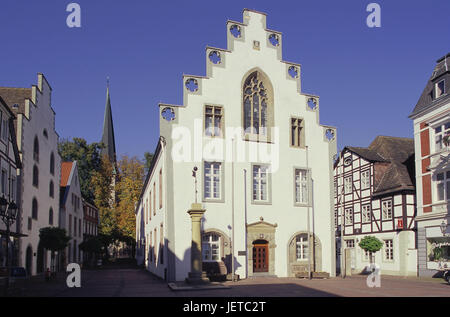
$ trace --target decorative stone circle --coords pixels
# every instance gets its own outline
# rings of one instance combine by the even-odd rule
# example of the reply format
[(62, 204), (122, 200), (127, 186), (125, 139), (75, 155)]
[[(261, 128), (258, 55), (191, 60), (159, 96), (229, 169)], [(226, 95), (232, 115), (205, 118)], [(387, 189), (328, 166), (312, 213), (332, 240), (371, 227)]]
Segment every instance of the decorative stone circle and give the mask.
[(240, 38), (241, 36), (241, 29), (239, 25), (233, 24), (230, 28), (230, 33), (236, 38)]
[(269, 40), (272, 45), (276, 47), (277, 45), (278, 47), (280, 43), (280, 39), (278, 35), (274, 33), (273, 33), (269, 36)]
[(294, 66), (290, 66), (288, 70), (289, 75), (293, 78), (294, 78), (294, 79), (299, 77), (299, 73), (298, 68)]
[(309, 98), (307, 104), (308, 102), (308, 107), (313, 110), (315, 110), (317, 106), (317, 100), (314, 98)]
[(186, 80), (185, 85), (186, 87), (189, 91), (194, 92), (198, 90), (198, 82), (197, 80), (193, 78), (190, 78)]
[(220, 64), (221, 62), (221, 55), (219, 51), (213, 50), (215, 51), (211, 51), (208, 56), (210, 61), (214, 64)]
[(175, 113), (173, 109), (169, 107), (167, 107), (162, 110), (161, 115), (165, 120), (169, 122), (174, 120), (175, 118)]
[(335, 137), (335, 133), (334, 130), (330, 129), (327, 129), (325, 133), (325, 137), (326, 137), (328, 141), (332, 141)]

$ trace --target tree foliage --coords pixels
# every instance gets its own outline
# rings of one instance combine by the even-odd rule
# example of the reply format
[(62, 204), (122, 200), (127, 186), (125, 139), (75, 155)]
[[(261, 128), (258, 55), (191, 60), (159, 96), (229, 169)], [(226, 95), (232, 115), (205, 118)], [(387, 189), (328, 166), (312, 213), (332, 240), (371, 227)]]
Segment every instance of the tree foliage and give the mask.
[(95, 199), (95, 194), (91, 184), (92, 177), (95, 171), (96, 171), (100, 168), (102, 161), (100, 152), (103, 146), (99, 143), (94, 143), (88, 144), (86, 140), (82, 138), (73, 138), (72, 140), (66, 139), (62, 140), (58, 145), (58, 151), (63, 161), (77, 161), (81, 192), (84, 199), (93, 204)]
[(149, 172), (151, 163), (153, 158), (154, 154), (149, 152), (145, 152), (144, 155), (145, 172), (146, 175)]
[(383, 245), (381, 241), (377, 238), (373, 236), (364, 236), (366, 237), (362, 238), (359, 244), (360, 247), (364, 250), (369, 252), (374, 253), (380, 250), (381, 249)]
[(101, 239), (97, 236), (95, 236), (89, 238), (81, 243), (79, 246), (80, 249), (85, 252), (97, 253), (98, 254), (102, 253), (104, 249), (104, 244)]
[(42, 247), (53, 252), (59, 251), (65, 249), (68, 245), (71, 238), (68, 236), (65, 229), (56, 227), (46, 227), (40, 229), (39, 238), (40, 236), (40, 242)]
[(128, 156), (123, 156), (118, 163), (118, 172), (119, 178), (116, 187), (118, 202), (116, 210), (117, 223), (121, 236), (135, 238), (135, 228), (136, 224), (135, 219), (135, 202), (138, 201), (142, 189), (144, 176), (144, 164), (136, 157), (129, 158)]
[(94, 196), (94, 203), (99, 211), (99, 232), (106, 235), (111, 234), (117, 227), (114, 213), (115, 207), (114, 185), (115, 181), (114, 167), (107, 157), (103, 155), (99, 168), (92, 172), (91, 185)]

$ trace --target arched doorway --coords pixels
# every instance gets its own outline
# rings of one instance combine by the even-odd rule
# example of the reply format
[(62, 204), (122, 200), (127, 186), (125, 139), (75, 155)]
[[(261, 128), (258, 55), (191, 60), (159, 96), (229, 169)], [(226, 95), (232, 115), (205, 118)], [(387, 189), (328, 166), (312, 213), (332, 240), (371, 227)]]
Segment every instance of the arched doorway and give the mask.
[(28, 275), (31, 276), (32, 272), (32, 260), (33, 254), (32, 247), (30, 246), (28, 246), (26, 252), (26, 270)]
[(37, 268), (36, 266), (37, 273), (43, 273), (45, 269), (45, 249), (43, 248), (41, 243), (40, 242), (38, 246), (37, 257)]
[(309, 237), (311, 241), (308, 241), (308, 235), (306, 231), (299, 231), (289, 238), (288, 251), (288, 275), (292, 277), (299, 273), (304, 274), (308, 272), (311, 265), (311, 272), (321, 272), (322, 268), (322, 245), (319, 238), (311, 233), (310, 233)]
[(253, 253), (252, 251), (253, 259), (253, 272), (256, 273), (268, 273), (269, 271), (269, 242), (266, 240), (257, 240), (253, 242)]

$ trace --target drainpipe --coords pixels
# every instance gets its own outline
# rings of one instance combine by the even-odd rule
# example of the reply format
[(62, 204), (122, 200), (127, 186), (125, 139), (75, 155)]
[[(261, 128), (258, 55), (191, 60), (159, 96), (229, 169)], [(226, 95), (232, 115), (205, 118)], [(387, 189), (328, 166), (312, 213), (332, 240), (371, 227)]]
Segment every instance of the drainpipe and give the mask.
[(231, 243), (232, 267), (232, 280), (234, 283), (235, 279), (235, 266), (234, 249), (235, 239), (234, 235), (235, 231), (234, 224), (234, 136), (232, 139), (232, 239)]
[(309, 163), (308, 159), (309, 155), (309, 149), (307, 145), (306, 148), (306, 158), (307, 176), (308, 174), (307, 181), (308, 200), (307, 213), (307, 234), (308, 240), (307, 238), (308, 244), (308, 279), (311, 279), (311, 254), (312, 254), (311, 250), (311, 246), (310, 239), (311, 241), (310, 232), (310, 219), (311, 191), (311, 174), (309, 168)]
[(247, 191), (247, 171), (248, 170), (244, 169), (244, 210), (245, 230), (245, 243), (246, 259), (245, 263), (246, 273), (246, 278), (248, 278), (248, 255), (247, 236)]

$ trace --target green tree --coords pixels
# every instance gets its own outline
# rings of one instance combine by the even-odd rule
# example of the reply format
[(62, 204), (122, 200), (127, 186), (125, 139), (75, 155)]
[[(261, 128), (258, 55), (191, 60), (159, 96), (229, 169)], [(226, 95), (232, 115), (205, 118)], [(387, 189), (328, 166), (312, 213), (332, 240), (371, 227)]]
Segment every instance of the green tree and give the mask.
[(150, 167), (154, 154), (149, 152), (145, 152), (144, 155), (145, 174), (147, 174), (149, 171)]
[(100, 168), (102, 161), (100, 152), (103, 146), (101, 143), (94, 143), (88, 144), (87, 141), (82, 138), (73, 138), (72, 140), (66, 139), (62, 140), (58, 145), (58, 151), (63, 161), (77, 161), (80, 181), (80, 186), (83, 198), (89, 202), (94, 204), (95, 196), (91, 183), (93, 173)]
[(53, 272), (54, 270), (54, 264), (55, 252), (63, 250), (67, 247), (69, 242), (71, 238), (67, 234), (65, 229), (56, 227), (46, 227), (40, 229), (39, 238), (40, 236), (40, 242), (43, 248), (51, 251), (51, 266)]
[(370, 262), (372, 265), (373, 261), (374, 253), (378, 252), (381, 248), (382, 248), (383, 244), (379, 239), (373, 236), (366, 236), (360, 240), (359, 246), (364, 250), (370, 253)]
[(122, 236), (134, 238), (135, 236), (135, 228), (136, 224), (135, 215), (135, 202), (138, 201), (143, 186), (144, 172), (144, 164), (136, 157), (129, 158), (128, 156), (123, 156), (118, 163), (118, 172), (119, 176), (116, 188), (118, 198), (118, 202), (116, 210), (117, 223), (119, 231)]

